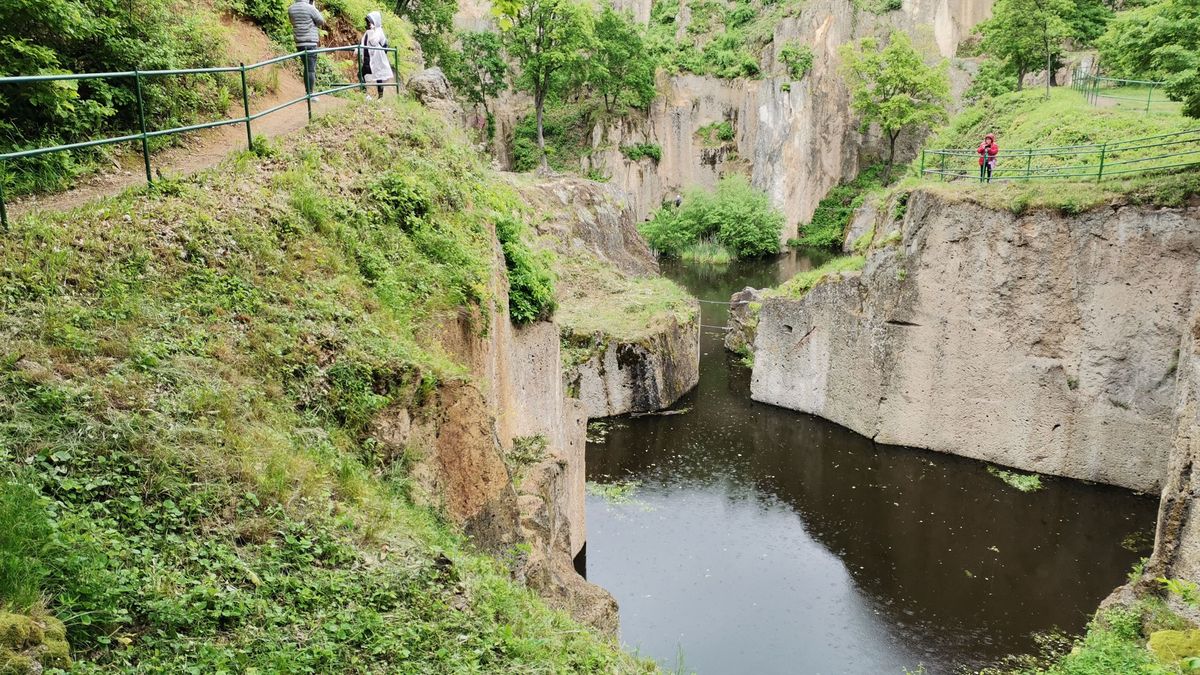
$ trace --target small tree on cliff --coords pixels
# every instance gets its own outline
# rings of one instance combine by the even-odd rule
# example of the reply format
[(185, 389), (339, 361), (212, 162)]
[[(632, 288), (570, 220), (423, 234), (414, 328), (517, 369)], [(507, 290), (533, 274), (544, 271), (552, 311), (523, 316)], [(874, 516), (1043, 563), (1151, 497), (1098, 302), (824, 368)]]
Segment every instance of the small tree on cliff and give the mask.
[(841, 52), (845, 77), (850, 88), (852, 109), (861, 116), (864, 130), (872, 123), (878, 124), (888, 138), (889, 150), (883, 181), (888, 183), (894, 162), (896, 141), (903, 130), (921, 128), (945, 121), (950, 100), (948, 68), (944, 60), (936, 66), (927, 66), (907, 35), (898, 32), (893, 34), (883, 49), (875, 38), (865, 38), (856, 45), (845, 45)]
[(572, 81), (570, 74), (585, 71), (588, 51), (593, 43), (593, 12), (575, 0), (496, 0), (493, 11), (498, 16), (508, 54), (519, 63), (519, 74), (515, 82), (516, 86), (530, 93), (534, 100), (538, 145), (541, 167), (546, 165), (543, 117), (546, 100), (554, 93), (562, 94)]
[(1016, 74), (1018, 91), (1022, 88), (1025, 75), (1045, 66), (1047, 73), (1047, 96), (1052, 78), (1053, 63), (1062, 55), (1063, 42), (1075, 32), (1067, 21), (1077, 12), (1074, 0), (997, 0), (992, 17), (977, 28), (983, 37), (981, 45), (984, 52), (1002, 61)]
[(490, 31), (459, 33), (460, 47), (453, 51), (453, 67), (448, 69), (447, 76), (461, 97), (472, 103), (482, 105), (488, 122), (489, 138), (492, 130), (492, 115), (488, 102), (507, 89), (508, 66), (504, 58), (500, 36)]

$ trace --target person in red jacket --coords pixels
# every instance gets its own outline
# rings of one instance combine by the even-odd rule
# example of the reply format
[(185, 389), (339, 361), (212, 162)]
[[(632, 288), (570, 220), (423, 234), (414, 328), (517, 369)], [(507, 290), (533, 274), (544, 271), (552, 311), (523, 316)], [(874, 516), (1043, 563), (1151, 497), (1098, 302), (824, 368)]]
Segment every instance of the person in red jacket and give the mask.
[(998, 146), (995, 141), (995, 135), (989, 133), (985, 137), (978, 149), (980, 170), (980, 182), (985, 182), (990, 183), (998, 154)]

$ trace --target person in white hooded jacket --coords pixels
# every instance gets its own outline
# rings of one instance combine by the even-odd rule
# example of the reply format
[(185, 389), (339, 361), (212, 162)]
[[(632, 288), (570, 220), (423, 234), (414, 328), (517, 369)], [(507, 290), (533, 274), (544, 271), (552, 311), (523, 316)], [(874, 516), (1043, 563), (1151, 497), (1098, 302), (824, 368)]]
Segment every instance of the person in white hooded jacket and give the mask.
[(360, 42), (364, 48), (361, 60), (360, 73), (361, 80), (369, 84), (374, 83), (377, 89), (378, 97), (382, 98), (384, 90), (382, 83), (390, 81), (394, 76), (389, 57), (389, 53), (385, 50), (388, 44), (382, 25), (382, 16), (380, 11), (371, 11), (366, 18), (366, 30)]

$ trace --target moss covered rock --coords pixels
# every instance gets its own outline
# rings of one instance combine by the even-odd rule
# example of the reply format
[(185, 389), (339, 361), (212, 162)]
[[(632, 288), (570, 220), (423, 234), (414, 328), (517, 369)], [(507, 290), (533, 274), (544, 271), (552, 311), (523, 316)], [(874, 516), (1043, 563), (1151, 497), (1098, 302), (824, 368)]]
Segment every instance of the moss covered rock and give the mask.
[(1192, 629), (1190, 630), (1163, 630), (1152, 633), (1150, 637), (1148, 646), (1151, 652), (1162, 662), (1166, 664), (1175, 664), (1185, 658), (1190, 657), (1200, 656), (1200, 629)]
[(0, 675), (35, 675), (47, 668), (66, 668), (70, 666), (69, 646), (66, 640), (64, 624), (50, 616), (31, 616), (0, 611)]

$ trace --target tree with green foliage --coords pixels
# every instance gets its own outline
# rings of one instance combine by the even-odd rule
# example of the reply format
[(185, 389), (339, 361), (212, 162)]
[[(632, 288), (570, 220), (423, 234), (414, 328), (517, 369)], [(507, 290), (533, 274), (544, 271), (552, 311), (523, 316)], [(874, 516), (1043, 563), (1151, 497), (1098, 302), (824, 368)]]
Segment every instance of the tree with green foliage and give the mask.
[(1002, 95), (1016, 90), (1017, 82), (1013, 72), (997, 59), (986, 59), (981, 63), (978, 71), (973, 78), (970, 85), (964, 94), (964, 98), (971, 103), (976, 103), (982, 100)]
[(721, 179), (715, 192), (692, 189), (684, 199), (681, 207), (666, 206), (659, 210), (650, 221), (639, 228), (652, 248), (667, 257), (678, 257), (688, 248), (699, 242), (712, 239), (740, 258), (759, 257), (779, 252), (783, 216), (772, 207), (766, 194), (752, 187), (743, 176), (732, 175)]
[(483, 106), (490, 127), (493, 117), (487, 103), (507, 89), (508, 66), (504, 58), (502, 42), (499, 35), (491, 31), (465, 31), (458, 34), (459, 46), (452, 52), (451, 63), (446, 75), (457, 91), (466, 101)]
[(1072, 28), (1067, 20), (1076, 10), (1075, 0), (996, 0), (992, 18), (982, 23), (977, 29), (982, 36), (981, 47), (984, 52), (1002, 61), (1016, 74), (1018, 91), (1022, 88), (1025, 75), (1034, 72), (1044, 65), (1047, 72), (1047, 96), (1051, 82), (1054, 61), (1061, 57), (1064, 41), (1072, 35)]
[(790, 78), (794, 80), (801, 80), (811, 69), (814, 63), (815, 56), (812, 48), (797, 41), (790, 41), (781, 47), (779, 53), (779, 59), (785, 67)]
[(1172, 99), (1183, 103), (1183, 113), (1190, 117), (1200, 117), (1200, 4), (1194, 0), (1164, 0), (1155, 4), (1119, 14), (1100, 41), (1102, 63), (1112, 74), (1167, 81), (1166, 93)]
[(562, 95), (576, 82), (571, 76), (586, 68), (588, 52), (592, 46), (594, 36), (592, 11), (575, 0), (497, 0), (492, 10), (498, 15), (507, 53), (519, 63), (519, 74), (515, 85), (531, 94), (534, 100), (538, 147), (541, 167), (546, 168), (544, 128), (544, 114), (546, 101), (553, 94)]
[(1074, 0), (1074, 7), (1065, 17), (1071, 31), (1071, 37), (1077, 44), (1085, 46), (1092, 45), (1104, 34), (1109, 22), (1114, 18), (1114, 12), (1110, 5), (1110, 0)]
[(603, 97), (606, 111), (611, 112), (615, 104), (624, 99), (637, 108), (647, 108), (655, 97), (655, 76), (656, 60), (647, 48), (644, 35), (644, 28), (637, 24), (628, 12), (619, 12), (607, 5), (600, 11), (595, 23), (595, 48), (589, 62), (587, 77), (592, 88)]
[(950, 100), (948, 65), (944, 59), (936, 66), (927, 65), (906, 34), (895, 31), (884, 48), (873, 38), (865, 38), (858, 43), (843, 46), (841, 53), (844, 73), (851, 92), (851, 108), (861, 116), (864, 128), (873, 123), (878, 124), (888, 138), (889, 150), (883, 181), (888, 182), (894, 164), (896, 140), (904, 130), (926, 127), (945, 121)]
[(413, 36), (421, 47), (426, 63), (441, 64), (450, 56), (451, 49), (445, 37), (452, 32), (454, 16), (458, 10), (457, 0), (395, 0), (394, 8), (396, 13), (408, 19), (413, 27)]

